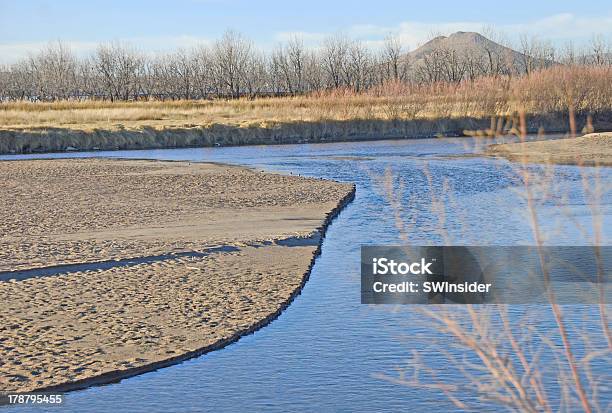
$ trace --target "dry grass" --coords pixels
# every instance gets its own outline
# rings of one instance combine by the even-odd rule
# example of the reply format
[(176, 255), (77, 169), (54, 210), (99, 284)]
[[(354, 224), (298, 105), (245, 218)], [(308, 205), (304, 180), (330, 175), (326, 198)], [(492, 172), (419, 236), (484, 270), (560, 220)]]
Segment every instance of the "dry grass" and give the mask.
[(603, 112), (612, 110), (612, 69), (608, 67), (577, 67), (552, 67), (523, 78), (483, 78), (458, 84), (441, 83), (424, 85), (391, 83), (357, 94), (347, 90), (321, 92), (307, 96), (207, 101), (148, 101), (126, 102), (92, 101), (65, 101), (45, 103), (15, 102), (0, 104), (0, 129), (36, 129), (53, 127), (84, 130), (134, 128), (149, 126), (157, 129), (218, 124), (246, 127), (265, 127), (266, 123), (318, 121), (441, 119), (467, 117), (485, 118), (495, 116), (506, 116), (523, 109), (527, 114), (555, 113), (572, 111), (579, 112)]

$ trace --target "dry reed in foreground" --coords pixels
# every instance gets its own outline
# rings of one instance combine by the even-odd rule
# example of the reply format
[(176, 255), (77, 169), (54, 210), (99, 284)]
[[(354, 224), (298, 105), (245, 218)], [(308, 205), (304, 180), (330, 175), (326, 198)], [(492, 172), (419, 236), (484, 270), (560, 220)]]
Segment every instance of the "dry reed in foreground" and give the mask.
[[(422, 350), (413, 350), (413, 357), (403, 366), (398, 366), (398, 374), (380, 373), (375, 377), (400, 385), (441, 392), (459, 409), (478, 411), (496, 406), (512, 411), (529, 412), (578, 411), (606, 411), (610, 408), (607, 371), (611, 362), (612, 344), (608, 313), (610, 306), (604, 299), (605, 271), (600, 261), (596, 275), (601, 284), (599, 304), (567, 308), (557, 303), (554, 289), (547, 288), (548, 304), (515, 308), (505, 305), (434, 307), (421, 307), (417, 309), (428, 329), (434, 328), (440, 335), (440, 340), (429, 339)], [(539, 250), (544, 285), (550, 287), (550, 277), (542, 253), (544, 245), (551, 243), (550, 234), (541, 221), (541, 208), (546, 203), (555, 202), (556, 197), (562, 197), (553, 181), (555, 165), (533, 168), (528, 157), (519, 153), (519, 163), (513, 165), (522, 185), (516, 188), (522, 198), (535, 246)], [(599, 169), (579, 168), (586, 205), (592, 219), (590, 233), (576, 221), (577, 230), (590, 239), (597, 257), (599, 246), (606, 244), (601, 205), (611, 186), (599, 175)], [(387, 199), (395, 212), (395, 221), (402, 240), (408, 241), (414, 224), (404, 219), (402, 214), (404, 210), (401, 180), (399, 190), (394, 186), (397, 179), (390, 170), (382, 176), (376, 178), (383, 182)], [(437, 232), (448, 246), (453, 244), (446, 230), (446, 205), (443, 197), (435, 193), (430, 179), (431, 211), (438, 219)], [(431, 367), (432, 357), (442, 360), (459, 376), (452, 379)], [(526, 117), (522, 115), (518, 136), (524, 143), (526, 136)], [(585, 325), (577, 325), (571, 321), (582, 311)], [(441, 190), (444, 194), (449, 189), (446, 181)], [(568, 214), (564, 221), (572, 223), (572, 215)], [(562, 203), (558, 208), (561, 216), (565, 211)], [(429, 177), (428, 167), (424, 164), (424, 173)]]

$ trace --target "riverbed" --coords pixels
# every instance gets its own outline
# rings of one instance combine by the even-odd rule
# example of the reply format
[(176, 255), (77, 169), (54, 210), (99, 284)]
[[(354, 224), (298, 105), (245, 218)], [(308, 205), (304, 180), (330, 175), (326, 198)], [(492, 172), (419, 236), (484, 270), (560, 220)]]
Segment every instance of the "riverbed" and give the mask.
[[(444, 338), (411, 307), (368, 306), (360, 304), (360, 246), (381, 244), (450, 245), (530, 245), (534, 243), (520, 171), (510, 162), (481, 155), (483, 148), (481, 140), (462, 138), (298, 145), (150, 150), (68, 154), (76, 157), (96, 156), (216, 162), (244, 165), (269, 171), (356, 183), (356, 196), (329, 228), (309, 280), (299, 297), (273, 323), (223, 349), (180, 364), (107, 385), (67, 394), (62, 411), (76, 412), (157, 411), (448, 411), (454, 407), (440, 391), (401, 386), (379, 378), (380, 373), (393, 377), (414, 351), (430, 346), (428, 365), (438, 371), (438, 379), (451, 382), (464, 379), (456, 366), (449, 366), (435, 355), (435, 344), (445, 346)], [(612, 222), (612, 194), (606, 190), (595, 199), (584, 189), (594, 183), (610, 184), (612, 169), (532, 165), (530, 170), (547, 179), (534, 183), (538, 219), (547, 245), (593, 245), (596, 227), (601, 229), (599, 244), (610, 245)], [(508, 309), (515, 320), (527, 318), (528, 326), (548, 332), (554, 324), (547, 307), (517, 306)], [(596, 306), (573, 306), (567, 317), (574, 324), (597, 318)], [(610, 390), (600, 395), (604, 406), (611, 401)], [(399, 208), (394, 208), (389, 189), (399, 198)], [(595, 371), (609, 371), (608, 363), (595, 366)], [(602, 220), (594, 224), (593, 213)], [(45, 155), (64, 158), (67, 154)]]

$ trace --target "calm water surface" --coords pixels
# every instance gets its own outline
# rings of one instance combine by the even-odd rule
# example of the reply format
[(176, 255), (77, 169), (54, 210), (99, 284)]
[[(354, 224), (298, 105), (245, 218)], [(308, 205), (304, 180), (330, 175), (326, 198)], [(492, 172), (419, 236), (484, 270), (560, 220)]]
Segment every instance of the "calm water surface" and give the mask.
[[(416, 244), (501, 245), (533, 244), (520, 177), (510, 162), (480, 156), (477, 142), (469, 139), (426, 139), (422, 140), (301, 145), (104, 152), (70, 154), (75, 157), (94, 156), (223, 162), (246, 165), (265, 170), (353, 182), (357, 185), (356, 199), (341, 214), (329, 229), (310, 279), (302, 293), (284, 313), (270, 325), (226, 348), (180, 364), (108, 385), (70, 393), (61, 411), (84, 412), (243, 411), (442, 411), (453, 410), (453, 405), (437, 392), (395, 385), (375, 377), (376, 373), (395, 374), (396, 369), (404, 366), (412, 351), (437, 342), (444, 346), (444, 339), (407, 306), (397, 310), (391, 307), (360, 305), (359, 248), (365, 244), (397, 244), (405, 242)], [(611, 182), (611, 168), (581, 170), (572, 166), (558, 166), (552, 174), (537, 165), (534, 170), (550, 175), (549, 196), (538, 195), (538, 214), (549, 245), (592, 245), (592, 205), (597, 204), (603, 218), (603, 244), (609, 244), (612, 225), (612, 196), (605, 192), (596, 203), (584, 194), (584, 182)], [(406, 226), (407, 241), (402, 241), (383, 183), (386, 172), (396, 192), (401, 194), (401, 217)], [(529, 311), (539, 314), (532, 326), (548, 331), (553, 322), (546, 308), (517, 306), (510, 310), (517, 319)], [(462, 374), (436, 357), (436, 346), (431, 346), (428, 361), (442, 380), (460, 380)], [(575, 306), (568, 316), (577, 325), (596, 317), (596, 308)], [(432, 206), (432, 198), (444, 204), (444, 211)], [(610, 392), (604, 389), (603, 399), (610, 403)], [(595, 366), (605, 373), (610, 365)]]

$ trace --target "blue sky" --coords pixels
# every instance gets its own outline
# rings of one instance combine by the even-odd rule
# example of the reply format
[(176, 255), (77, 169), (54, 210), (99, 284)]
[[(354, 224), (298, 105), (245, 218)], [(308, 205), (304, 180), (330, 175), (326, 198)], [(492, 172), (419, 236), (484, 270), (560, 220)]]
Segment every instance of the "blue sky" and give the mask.
[(397, 33), (407, 49), (413, 49), (433, 33), (446, 34), (459, 30), (480, 31), (486, 26), (494, 26), (509, 42), (517, 39), (519, 33), (535, 35), (559, 44), (571, 39), (577, 44), (586, 42), (596, 33), (612, 39), (612, 2), (608, 1), (524, 0), (512, 1), (506, 8), (496, 1), (389, 1), (385, 0), (363, 1), (306, 0), (302, 1), (192, 0), (159, 1), (129, 0), (118, 1), (34, 0), (0, 0), (0, 62), (11, 62), (32, 52), (52, 41), (60, 39), (69, 44), (78, 53), (86, 53), (94, 49), (96, 43), (115, 40), (128, 41), (146, 51), (159, 51), (180, 47), (188, 48), (198, 43), (212, 42), (227, 29), (233, 29), (252, 39), (262, 48), (270, 48), (295, 32), (303, 37), (307, 44), (315, 44), (330, 33), (343, 32), (351, 36), (376, 45), (389, 33)]

